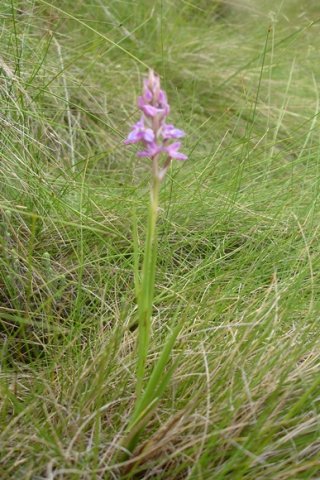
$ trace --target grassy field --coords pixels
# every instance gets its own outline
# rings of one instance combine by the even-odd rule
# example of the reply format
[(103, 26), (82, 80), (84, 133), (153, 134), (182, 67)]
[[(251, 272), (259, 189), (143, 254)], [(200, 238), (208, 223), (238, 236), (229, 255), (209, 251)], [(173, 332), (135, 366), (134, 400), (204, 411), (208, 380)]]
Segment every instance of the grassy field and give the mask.
[[(0, 170), (1, 180), (0, 203), (0, 478), (37, 480), (116, 479), (215, 479), (279, 480), (320, 478), (320, 283), (319, 210), (320, 188), (319, 79), (320, 13), (318, 0), (153, 0), (2, 0), (0, 7)], [(139, 118), (135, 101), (149, 67), (157, 70), (170, 99), (172, 121), (187, 132), (183, 150), (190, 158), (182, 165), (174, 162), (162, 186), (158, 227), (159, 242), (151, 344), (148, 356), (147, 379), (172, 329), (182, 326), (165, 371), (174, 371), (130, 457), (123, 457), (122, 441), (135, 403), (137, 314), (134, 286), (134, 215), (138, 220), (138, 247), (143, 250), (149, 193), (150, 161), (136, 158), (136, 148), (122, 145), (132, 123)]]

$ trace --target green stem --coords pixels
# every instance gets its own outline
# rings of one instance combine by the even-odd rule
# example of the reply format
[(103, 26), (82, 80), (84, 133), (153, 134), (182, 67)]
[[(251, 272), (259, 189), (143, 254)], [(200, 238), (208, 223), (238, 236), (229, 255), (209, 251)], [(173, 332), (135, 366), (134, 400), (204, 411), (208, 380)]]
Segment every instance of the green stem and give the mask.
[(158, 161), (156, 156), (153, 160), (153, 177), (151, 191), (151, 197), (148, 220), (146, 240), (143, 264), (142, 271), (141, 286), (138, 299), (138, 312), (139, 316), (138, 339), (137, 379), (136, 391), (137, 399), (141, 395), (143, 387), (143, 383), (150, 340), (151, 330), (151, 323), (153, 303), (155, 279), (155, 269), (157, 253), (157, 237), (156, 226), (158, 213), (158, 209), (160, 182), (158, 175)]

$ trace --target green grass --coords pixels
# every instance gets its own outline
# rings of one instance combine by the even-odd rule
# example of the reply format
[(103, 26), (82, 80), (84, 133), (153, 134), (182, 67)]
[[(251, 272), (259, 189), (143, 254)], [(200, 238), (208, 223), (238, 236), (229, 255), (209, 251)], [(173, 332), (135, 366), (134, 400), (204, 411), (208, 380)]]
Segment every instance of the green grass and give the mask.
[[(319, 197), (320, 193), (319, 80), (320, 17), (317, 0), (245, 0), (241, 1), (177, 0), (95, 0), (87, 1), (2, 0), (0, 8), (1, 27), (0, 44), (0, 181), (0, 318), (0, 477), (4, 479), (132, 479), (317, 479), (320, 474), (320, 374)], [(154, 308), (146, 381), (172, 332), (182, 325), (165, 372), (176, 366), (130, 459), (121, 462), (122, 442), (135, 405), (137, 318), (134, 284), (134, 256), (133, 213), (137, 213), (138, 248), (143, 252), (148, 201), (149, 162), (135, 157), (135, 147), (123, 147), (123, 141), (138, 114), (135, 102), (148, 66), (159, 72), (172, 106), (171, 120), (188, 133), (183, 146), (190, 159), (182, 166), (174, 163), (161, 190), (158, 235), (159, 243)]]

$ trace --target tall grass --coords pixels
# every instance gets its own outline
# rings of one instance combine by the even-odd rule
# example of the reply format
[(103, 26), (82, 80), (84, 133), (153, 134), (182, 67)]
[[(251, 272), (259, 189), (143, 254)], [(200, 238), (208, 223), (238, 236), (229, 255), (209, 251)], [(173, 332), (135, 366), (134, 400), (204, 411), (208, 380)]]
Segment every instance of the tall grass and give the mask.
[[(4, 0), (0, 7), (1, 182), (0, 331), (1, 348), (0, 403), (1, 478), (58, 479), (150, 478), (169, 479), (313, 479), (319, 476), (319, 236), (318, 31), (317, 1), (263, 1), (223, 2), (187, 1), (82, 1)], [(149, 165), (123, 147), (123, 140), (136, 113), (134, 105), (142, 77), (150, 65), (159, 72), (172, 104), (172, 119), (188, 132), (186, 151), (190, 158), (182, 168), (174, 164), (160, 193), (157, 272), (146, 377), (154, 396), (154, 365), (167, 359), (164, 344), (173, 348), (163, 375), (168, 375), (154, 405), (141, 402), (140, 411), (150, 410), (149, 420), (130, 457), (122, 461), (123, 443), (133, 411), (136, 399), (136, 308), (133, 272), (137, 256), (141, 256), (147, 214)], [(132, 212), (136, 212), (136, 235), (132, 228)]]

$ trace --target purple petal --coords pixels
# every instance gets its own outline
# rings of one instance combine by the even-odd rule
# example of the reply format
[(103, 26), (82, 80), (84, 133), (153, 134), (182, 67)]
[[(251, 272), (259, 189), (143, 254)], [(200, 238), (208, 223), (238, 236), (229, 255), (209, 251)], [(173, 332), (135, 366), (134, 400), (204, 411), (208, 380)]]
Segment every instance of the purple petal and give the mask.
[(181, 146), (181, 142), (175, 142), (170, 145), (166, 147), (166, 151), (170, 154), (175, 151), (179, 150), (179, 149)]
[(135, 128), (129, 133), (129, 134), (127, 138), (124, 143), (127, 144), (131, 144), (139, 142), (142, 138), (141, 137), (141, 133), (139, 129)]
[(146, 103), (144, 98), (143, 96), (139, 96), (137, 102), (138, 107), (139, 109), (143, 109), (143, 107), (144, 107)]
[(153, 157), (162, 151), (162, 147), (158, 145), (154, 142), (147, 144), (147, 146), (146, 150), (138, 152), (137, 155), (140, 157)]
[(140, 107), (144, 113), (148, 116), (152, 117), (156, 116), (159, 112), (159, 109), (150, 105), (145, 105), (145, 104)]
[(162, 90), (160, 90), (159, 95), (159, 103), (164, 112), (165, 117), (166, 116), (168, 115), (170, 111), (170, 107), (167, 101), (167, 98), (165, 92)]
[(145, 141), (150, 143), (154, 141), (155, 137), (153, 130), (149, 128), (148, 128), (144, 130), (143, 134), (143, 138)]
[(137, 121), (133, 128), (137, 128), (141, 129), (139, 128), (144, 128), (144, 122), (142, 117), (138, 122)]
[(181, 130), (174, 127), (174, 125), (170, 124), (166, 125), (165, 124), (162, 128), (162, 135), (164, 139), (176, 138), (180, 138), (184, 136), (185, 136), (185, 132)]
[(167, 98), (165, 92), (161, 89), (160, 89), (158, 98), (160, 103), (163, 105), (168, 105)]
[(187, 156), (182, 153), (178, 151), (181, 145), (181, 143), (180, 142), (176, 142), (172, 144), (166, 147), (165, 146), (165, 150), (168, 154), (170, 158), (180, 160), (186, 160), (187, 158)]
[(149, 88), (147, 87), (145, 87), (144, 92), (144, 97), (145, 101), (149, 103), (150, 102), (152, 101), (153, 95)]
[(154, 142), (149, 144), (148, 145), (148, 150), (151, 155), (152, 156), (153, 156), (161, 152), (162, 151), (162, 147), (158, 145)]
[(182, 130), (178, 129), (174, 129), (172, 132), (172, 138), (181, 138), (185, 136), (185, 132)]
[(176, 151), (178, 152), (173, 153), (175, 154), (170, 157), (173, 158), (174, 158), (174, 159), (183, 161), (187, 160), (188, 157), (184, 154), (180, 152)]

